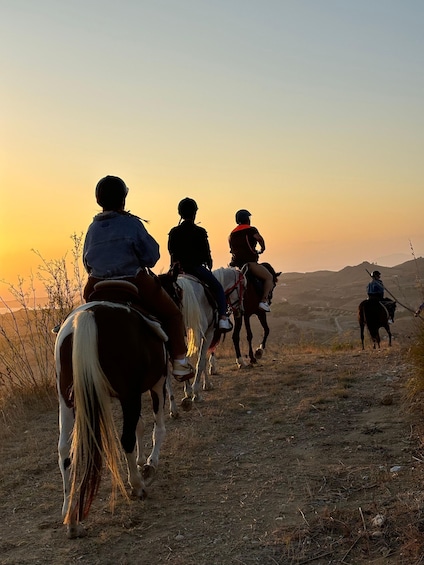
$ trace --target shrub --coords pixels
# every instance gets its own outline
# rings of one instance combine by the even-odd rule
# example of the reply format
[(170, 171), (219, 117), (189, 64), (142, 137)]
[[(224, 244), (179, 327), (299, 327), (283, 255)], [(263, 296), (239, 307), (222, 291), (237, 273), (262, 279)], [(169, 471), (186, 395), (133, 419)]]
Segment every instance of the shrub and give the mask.
[(73, 243), (71, 264), (72, 276), (68, 271), (68, 263), (65, 256), (57, 260), (45, 260), (38, 251), (34, 251), (41, 261), (36, 274), (37, 279), (41, 282), (45, 293), (42, 298), (36, 295), (34, 275), (31, 275), (28, 285), (21, 277), (16, 284), (6, 283), (8, 290), (20, 307), (12, 309), (1, 296), (0, 302), (7, 312), (0, 317), (0, 404), (4, 407), (5, 402), (12, 397), (24, 397), (49, 391), (55, 386), (54, 351), (55, 336), (52, 332), (53, 327), (61, 323), (77, 304), (82, 303), (82, 281), (80, 264), (82, 243), (82, 235), (71, 235)]

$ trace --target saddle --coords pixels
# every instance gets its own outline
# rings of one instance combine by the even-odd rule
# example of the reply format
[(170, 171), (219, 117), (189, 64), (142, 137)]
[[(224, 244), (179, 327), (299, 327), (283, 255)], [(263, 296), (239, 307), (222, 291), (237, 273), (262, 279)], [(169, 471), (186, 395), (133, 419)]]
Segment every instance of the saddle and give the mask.
[(180, 274), (187, 278), (192, 280), (195, 281), (203, 286), (207, 300), (212, 308), (217, 311), (217, 302), (213, 293), (208, 285), (203, 281), (197, 277), (191, 274), (180, 271)]
[(125, 280), (115, 279), (108, 279), (95, 283), (94, 290), (88, 297), (89, 301), (107, 301), (120, 304), (127, 306), (140, 315), (148, 327), (165, 342), (168, 342), (168, 337), (164, 331), (158, 319), (140, 305), (138, 289), (133, 283)]
[(94, 286), (94, 289), (88, 297), (88, 301), (107, 301), (125, 304), (129, 302), (133, 302), (138, 303), (139, 301), (138, 288), (132, 283), (126, 280), (114, 279), (98, 281)]

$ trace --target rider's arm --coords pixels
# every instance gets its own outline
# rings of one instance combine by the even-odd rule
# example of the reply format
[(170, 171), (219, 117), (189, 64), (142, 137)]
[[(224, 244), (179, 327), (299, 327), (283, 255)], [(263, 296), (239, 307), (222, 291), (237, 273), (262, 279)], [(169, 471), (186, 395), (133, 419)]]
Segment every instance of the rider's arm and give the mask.
[(261, 249), (260, 250), (261, 253), (265, 251), (265, 242), (262, 236), (258, 233), (254, 234), (254, 239), (256, 239), (259, 244)]

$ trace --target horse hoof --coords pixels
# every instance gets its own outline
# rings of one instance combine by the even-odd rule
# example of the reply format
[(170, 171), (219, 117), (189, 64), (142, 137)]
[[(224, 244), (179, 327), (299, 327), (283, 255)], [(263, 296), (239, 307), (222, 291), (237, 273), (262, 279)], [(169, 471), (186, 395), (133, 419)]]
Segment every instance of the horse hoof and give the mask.
[(192, 408), (192, 401), (190, 398), (186, 397), (182, 399), (181, 404), (182, 409), (187, 412), (188, 410), (189, 412)]
[(206, 391), (210, 391), (214, 390), (214, 388), (213, 384), (209, 382), (210, 383), (208, 383), (203, 386), (203, 390)]
[(78, 525), (68, 525), (67, 528), (67, 538), (70, 539), (74, 539), (83, 537), (87, 536), (87, 533), (85, 529), (81, 524), (76, 524)]
[(264, 352), (262, 348), (258, 348), (255, 352), (255, 358), (257, 359), (261, 359), (263, 355)]
[(142, 473), (142, 477), (146, 484), (151, 484), (154, 479), (156, 474), (156, 470), (153, 466), (146, 464), (143, 466)]
[(241, 357), (240, 357), (236, 359), (236, 362), (238, 369), (243, 369), (247, 367), (248, 367), (248, 365), (245, 360)]
[(144, 501), (147, 497), (147, 492), (144, 488), (136, 489), (133, 488), (131, 491), (131, 498)]

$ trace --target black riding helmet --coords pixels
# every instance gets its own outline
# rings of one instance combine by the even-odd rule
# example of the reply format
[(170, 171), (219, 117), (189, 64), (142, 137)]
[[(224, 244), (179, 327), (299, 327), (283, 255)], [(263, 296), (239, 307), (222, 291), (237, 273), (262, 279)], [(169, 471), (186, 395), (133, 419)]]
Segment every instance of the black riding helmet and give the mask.
[(123, 180), (119, 177), (108, 175), (101, 179), (96, 185), (95, 194), (97, 202), (106, 210), (116, 210), (122, 207), (124, 201), (128, 193), (128, 188)]
[(373, 278), (378, 277), (382, 276), (381, 275), (381, 273), (377, 270), (376, 270), (372, 272), (371, 275)]
[(181, 217), (180, 218), (194, 220), (198, 207), (196, 201), (188, 197), (187, 197), (179, 202), (178, 207), (178, 212)]
[(243, 209), (236, 211), (235, 219), (237, 224), (243, 224), (249, 221), (251, 214), (248, 210), (244, 209)]

